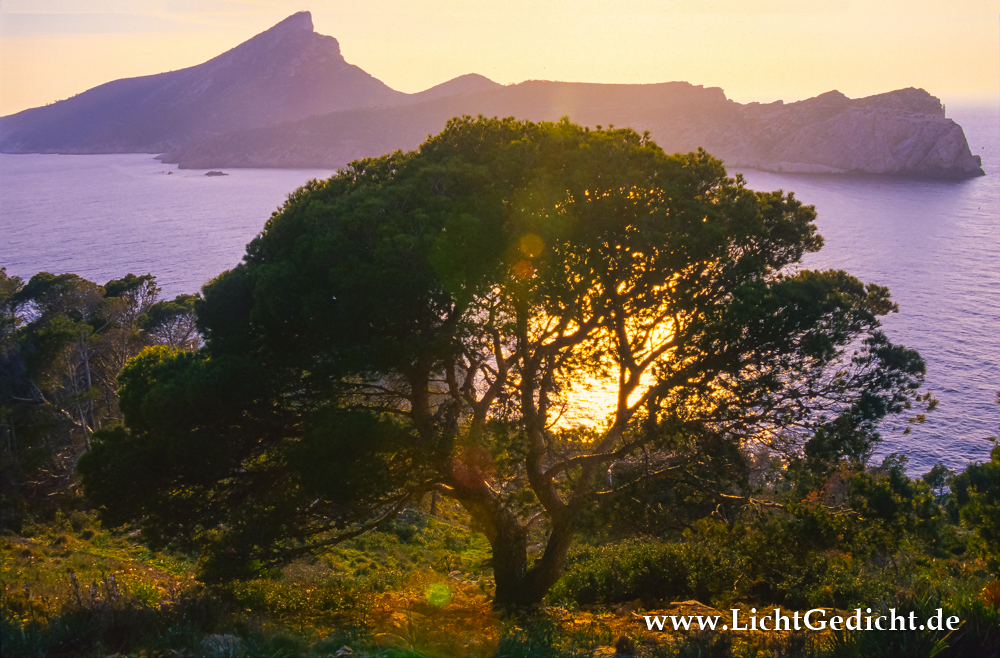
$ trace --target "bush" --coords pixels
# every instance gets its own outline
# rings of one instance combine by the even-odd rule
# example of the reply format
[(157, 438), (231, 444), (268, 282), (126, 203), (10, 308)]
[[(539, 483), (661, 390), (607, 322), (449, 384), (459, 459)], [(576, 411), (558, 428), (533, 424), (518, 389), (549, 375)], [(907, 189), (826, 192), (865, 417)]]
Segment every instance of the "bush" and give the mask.
[(646, 599), (681, 595), (689, 591), (683, 546), (650, 540), (629, 540), (624, 542), (597, 547), (583, 547), (576, 549), (570, 558), (566, 573), (549, 594), (549, 600), (570, 600), (581, 604), (608, 603), (642, 598)]

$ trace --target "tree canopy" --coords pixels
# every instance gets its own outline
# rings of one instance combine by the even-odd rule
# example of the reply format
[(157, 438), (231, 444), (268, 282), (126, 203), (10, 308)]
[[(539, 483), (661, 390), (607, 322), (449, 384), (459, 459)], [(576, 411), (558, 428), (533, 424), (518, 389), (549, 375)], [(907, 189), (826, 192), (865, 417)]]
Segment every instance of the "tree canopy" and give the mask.
[[(637, 486), (673, 501), (739, 498), (754, 459), (771, 454), (821, 470), (842, 459), (865, 460), (878, 440), (879, 421), (911, 405), (925, 370), (918, 354), (892, 344), (879, 329), (879, 317), (896, 309), (887, 290), (838, 271), (797, 271), (802, 256), (821, 247), (813, 210), (787, 192), (754, 192), (707, 153), (667, 155), (646, 136), (627, 129), (590, 130), (576, 125), (465, 117), (453, 121), (418, 149), (355, 162), (326, 181), (313, 181), (293, 193), (248, 246), (243, 262), (206, 285), (196, 309), (205, 347), (193, 355), (156, 347), (130, 362), (119, 379), (124, 426), (101, 432), (80, 465), (87, 491), (113, 522), (141, 521), (150, 538), (198, 541), (213, 556), (208, 573), (235, 577), (365, 532), (431, 491), (463, 505), (492, 546), (498, 604), (535, 603), (556, 582), (585, 512), (635, 499)], [(577, 394), (589, 387), (606, 391), (607, 410), (570, 423)], [(545, 548), (533, 563), (528, 560), (529, 536), (541, 537)]]

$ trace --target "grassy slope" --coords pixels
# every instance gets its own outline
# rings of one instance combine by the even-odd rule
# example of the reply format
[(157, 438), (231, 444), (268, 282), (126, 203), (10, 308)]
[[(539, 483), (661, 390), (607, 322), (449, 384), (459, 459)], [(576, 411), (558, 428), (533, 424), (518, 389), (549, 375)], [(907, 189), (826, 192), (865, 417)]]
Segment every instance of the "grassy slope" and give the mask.
[[(863, 643), (892, 640), (913, 648), (913, 655), (929, 655), (940, 638), (918, 634), (894, 638), (882, 633), (853, 639), (816, 633), (746, 633), (650, 632), (645, 629), (644, 614), (716, 614), (697, 602), (648, 601), (649, 611), (642, 601), (579, 608), (571, 601), (502, 618), (490, 605), (489, 547), (483, 536), (467, 528), (454, 510), (445, 510), (440, 520), (414, 509), (383, 531), (370, 533), (315, 557), (290, 565), (279, 575), (210, 589), (195, 581), (196, 561), (189, 557), (152, 552), (128, 536), (99, 529), (89, 517), (78, 515), (27, 529), (26, 536), (0, 538), (4, 656), (164, 656), (228, 655), (237, 656), (328, 656), (347, 646), (358, 656), (609, 656), (615, 646), (645, 656), (835, 656), (876, 655), (880, 649)], [(982, 638), (1000, 632), (1000, 591), (992, 604), (979, 603)], [(760, 605), (758, 615), (772, 608)], [(919, 605), (935, 605), (929, 598)]]

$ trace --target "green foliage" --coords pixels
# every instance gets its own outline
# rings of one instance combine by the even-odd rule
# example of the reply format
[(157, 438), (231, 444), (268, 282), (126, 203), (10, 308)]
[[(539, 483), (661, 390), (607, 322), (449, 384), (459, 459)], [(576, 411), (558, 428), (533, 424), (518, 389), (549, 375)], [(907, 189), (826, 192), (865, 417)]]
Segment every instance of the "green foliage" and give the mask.
[(937, 615), (940, 607), (943, 620), (956, 616), (963, 622), (956, 631), (907, 630), (869, 632), (865, 631), (836, 633), (832, 636), (829, 649), (823, 655), (832, 658), (975, 658), (997, 654), (1000, 649), (1000, 613), (983, 605), (981, 601), (947, 599), (923, 584), (915, 590), (904, 592), (897, 599), (881, 603), (874, 612), (887, 616), (891, 607), (904, 618), (915, 612), (916, 619), (928, 619)]
[(501, 636), (494, 654), (494, 658), (556, 658), (589, 656), (597, 646), (613, 646), (615, 641), (610, 629), (605, 626), (591, 626), (582, 631), (573, 629), (568, 632), (557, 625), (551, 616), (541, 614), (533, 617), (525, 616), (507, 618), (501, 630)]
[(868, 564), (845, 553), (819, 546), (817, 542), (807, 548), (794, 542), (809, 538), (806, 532), (788, 532), (788, 524), (773, 522), (731, 527), (721, 522), (700, 524), (684, 541), (635, 540), (592, 548), (581, 548), (572, 555), (566, 574), (549, 594), (551, 600), (574, 600), (580, 603), (610, 603), (640, 598), (645, 601), (673, 601), (693, 599), (725, 606), (740, 601), (783, 605), (787, 607), (823, 606), (848, 607), (883, 597), (897, 586), (895, 575), (885, 573), (881, 564)]
[(906, 457), (894, 454), (887, 457), (878, 468), (858, 472), (851, 476), (850, 493), (847, 498), (848, 503), (863, 524), (858, 543), (865, 543), (872, 549), (891, 553), (907, 536), (914, 536), (929, 544), (938, 543), (944, 529), (945, 515), (930, 487), (923, 479), (910, 479), (905, 473)]
[(966, 469), (951, 480), (952, 497), (948, 503), (953, 517), (958, 515), (963, 526), (973, 531), (978, 539), (975, 547), (977, 551), (989, 559), (994, 569), (1000, 569), (1000, 442), (990, 452), (991, 461), (970, 464)]
[(566, 655), (558, 645), (558, 640), (555, 627), (548, 620), (542, 619), (527, 623), (527, 629), (513, 624), (506, 629), (497, 647), (495, 658), (555, 658)]
[(555, 601), (566, 600), (583, 604), (600, 603), (607, 604), (639, 598), (646, 600), (675, 597), (690, 594), (685, 551), (682, 545), (648, 540), (642, 541), (632, 540), (599, 547), (579, 547), (571, 554), (566, 573), (549, 593), (549, 599)]
[[(718, 656), (722, 658), (888, 656), (927, 656), (937, 646), (939, 658), (977, 658), (1000, 650), (1000, 587), (995, 582), (980, 592), (984, 573), (971, 562), (913, 560), (901, 552), (891, 556), (899, 571), (880, 557), (834, 556), (818, 581), (826, 586), (836, 582), (854, 589), (853, 598), (843, 598), (835, 607), (893, 607), (906, 616), (911, 609), (921, 618), (943, 608), (945, 618), (955, 615), (963, 621), (956, 632), (866, 632), (744, 635), (721, 632), (672, 634), (666, 643), (656, 642), (634, 618), (578, 611), (574, 606), (529, 609), (498, 622), (479, 598), (469, 601), (458, 580), (433, 576), (429, 582), (447, 586), (456, 597), (439, 609), (425, 603), (426, 574), (419, 575), (416, 588), (399, 577), (385, 579), (377, 573), (413, 564), (433, 565), (442, 554), (473, 546), (476, 535), (410, 510), (393, 524), (330, 548), (320, 559), (299, 561), (279, 577), (232, 582), (223, 587), (182, 593), (155, 585), (148, 570), (126, 565), (161, 565), (165, 559), (106, 531), (79, 540), (92, 526), (85, 514), (33, 529), (34, 540), (4, 539), (0, 630), (4, 656), (103, 656), (114, 650), (126, 655), (214, 655), (209, 647), (232, 646), (237, 656), (328, 656), (348, 644), (356, 656), (592, 656), (596, 647), (617, 647), (656, 657)], [(577, 549), (568, 579), (579, 579), (588, 561), (595, 590), (620, 592), (607, 600), (614, 605), (642, 590), (644, 579), (660, 579), (645, 605), (658, 607), (658, 599), (689, 598), (701, 587), (722, 591), (732, 586), (729, 577), (771, 577), (775, 568), (794, 571), (817, 556), (817, 550), (796, 551), (816, 525), (806, 526), (802, 516), (779, 529), (775, 518), (747, 516), (737, 529), (721, 521), (701, 524), (677, 542), (632, 541), (621, 545)], [(782, 590), (763, 588), (759, 580), (737, 591), (745, 607), (774, 604)], [(385, 636), (378, 610), (407, 620)], [(670, 590), (668, 569), (680, 570), (689, 589)], [(796, 609), (832, 604), (828, 593)], [(187, 582), (189, 568), (170, 562), (171, 571)], [(876, 586), (860, 592), (864, 582), (887, 570)], [(76, 589), (64, 567), (72, 565), (78, 576)], [(467, 609), (468, 617), (456, 617), (456, 601)], [(592, 577), (613, 573), (605, 584)], [(9, 568), (15, 553), (20, 572)], [(85, 562), (100, 553), (104, 562)], [(456, 567), (466, 574), (472, 562)], [(31, 556), (18, 555), (29, 544)]]
[[(245, 458), (274, 425), (274, 410), (261, 400), (255, 382), (260, 370), (251, 362), (235, 357), (210, 359), (202, 353), (181, 353), (162, 345), (143, 352), (121, 373), (120, 407), (133, 426), (158, 440), (134, 441), (125, 428), (117, 427), (96, 433), (93, 448), (80, 459), (77, 469), (88, 484), (88, 496), (106, 510), (104, 520), (116, 526), (133, 519), (141, 519), (152, 531), (148, 537), (161, 543), (170, 537), (182, 543), (199, 533), (197, 522), (214, 503), (239, 508), (239, 500), (258, 484), (253, 480), (254, 466), (243, 463)], [(225, 490), (234, 497), (221, 501), (208, 474), (244, 472), (236, 487)], [(282, 492), (294, 483), (279, 483), (270, 507), (272, 521), (280, 524)], [(269, 527), (254, 528), (233, 523), (234, 532), (267, 532)], [(193, 423), (197, 431), (186, 431)]]
[(935, 559), (965, 552), (965, 540), (954, 530), (926, 481), (905, 476), (905, 459), (892, 454), (876, 467), (837, 470), (807, 494), (795, 487), (773, 490), (771, 496), (786, 502), (724, 510), (730, 520), (706, 518), (692, 523), (686, 531), (663, 538), (641, 538), (583, 547), (572, 552), (566, 574), (552, 590), (549, 599), (604, 604), (640, 598), (645, 601), (695, 599), (725, 606), (737, 601), (782, 605), (790, 608), (831, 607), (846, 609), (892, 599), (899, 587), (914, 584), (922, 575), (935, 582), (951, 582), (957, 577)]
[(266, 613), (277, 618), (291, 619), (310, 613), (350, 610), (356, 613), (361, 613), (366, 601), (349, 587), (332, 579), (307, 584), (299, 583), (282, 583), (264, 579), (258, 579), (232, 583), (227, 587), (226, 591), (238, 605), (254, 612)]
[[(301, 439), (287, 444), (284, 459), (300, 476), (308, 495), (321, 497), (334, 505), (345, 507), (364, 505), (368, 501), (388, 498), (400, 486), (413, 490), (429, 478), (428, 464), (435, 456), (423, 450), (415, 429), (390, 416), (376, 416), (357, 410), (322, 408), (311, 416)], [(358, 465), (363, 465), (366, 472), (380, 474), (377, 478), (357, 478)]]
[(158, 343), (177, 349), (192, 350), (200, 347), (201, 341), (196, 326), (194, 310), (198, 295), (180, 295), (172, 300), (162, 300), (151, 305), (139, 318), (139, 325), (142, 330), (156, 337)]
[[(3, 485), (0, 504), (0, 527), (16, 530), (33, 514), (52, 515), (56, 505), (74, 505), (72, 469), (78, 455), (87, 448), (93, 432), (118, 423), (122, 419), (117, 405), (118, 375), (125, 362), (145, 348), (165, 338), (144, 321), (146, 311), (157, 308), (159, 290), (152, 275), (129, 275), (101, 286), (73, 274), (39, 273), (26, 282), (0, 269), (0, 448)], [(185, 302), (189, 317), (193, 308), (193, 297)], [(191, 337), (182, 347), (194, 347)]]
[(103, 575), (91, 582), (83, 582), (70, 570), (61, 596), (48, 596), (36, 594), (25, 580), (23, 587), (4, 587), (0, 601), (0, 636), (5, 656), (80, 656), (124, 652), (142, 646), (154, 646), (165, 641), (175, 646), (187, 636), (199, 637), (210, 628), (214, 615), (206, 609), (203, 601), (185, 596), (171, 597), (161, 605), (159, 592), (151, 588), (148, 582), (135, 579), (123, 580), (113, 575)]
[(936, 500), (940, 503), (944, 497), (944, 491), (952, 474), (951, 470), (944, 466), (943, 462), (938, 462), (926, 473), (921, 476), (921, 479), (928, 484), (935, 493)]

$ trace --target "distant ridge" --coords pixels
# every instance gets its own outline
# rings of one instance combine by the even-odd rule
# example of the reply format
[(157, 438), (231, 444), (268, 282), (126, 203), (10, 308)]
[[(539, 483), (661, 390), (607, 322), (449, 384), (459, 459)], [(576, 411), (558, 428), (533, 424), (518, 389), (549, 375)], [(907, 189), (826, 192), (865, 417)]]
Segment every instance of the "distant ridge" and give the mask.
[[(415, 149), (427, 136), (441, 131), (449, 118), (462, 115), (512, 116), (538, 121), (559, 119), (566, 115), (579, 124), (631, 126), (643, 131), (657, 117), (669, 116), (691, 121), (699, 117), (725, 118), (733, 113), (737, 105), (727, 100), (721, 89), (700, 87), (681, 82), (640, 85), (612, 85), (542, 81), (528, 81), (516, 85), (488, 87), (482, 90), (412, 102), (404, 105), (371, 109), (341, 111), (261, 128), (238, 131), (194, 143), (169, 152), (162, 157), (166, 163), (180, 163), (181, 168), (234, 167), (340, 167), (355, 159), (375, 156), (398, 149)], [(434, 92), (440, 86), (413, 96)]]
[(503, 86), (479, 74), (466, 74), (412, 95), (407, 102), (418, 102), (429, 101), (461, 94), (486, 92), (499, 89)]
[(110, 82), (55, 104), (0, 118), (0, 151), (7, 153), (161, 153), (163, 160), (185, 168), (260, 167), (340, 167), (357, 158), (376, 156), (397, 149), (411, 149), (443, 128), (449, 118), (461, 115), (511, 116), (538, 121), (567, 117), (583, 126), (610, 125), (648, 131), (668, 153), (704, 148), (731, 166), (800, 173), (863, 173), (935, 178), (964, 178), (983, 174), (979, 158), (971, 154), (962, 127), (946, 117), (940, 101), (923, 90), (910, 88), (854, 100), (835, 90), (798, 103), (740, 104), (727, 99), (723, 91), (679, 82), (627, 85), (530, 81), (504, 87), (478, 74), (464, 75), (413, 95), (395, 91), (359, 68), (345, 62), (336, 38), (315, 34), (310, 13), (300, 12), (204, 64), (177, 71)]
[(608, 85), (531, 81), (481, 92), (461, 94), (404, 106), (336, 112), (263, 128), (243, 130), (200, 141), (165, 154), (162, 159), (185, 168), (238, 167), (340, 167), (355, 159), (376, 156), (395, 149), (413, 149), (429, 135), (439, 133), (449, 118), (459, 115), (513, 116), (538, 121), (568, 116), (579, 124), (627, 127), (649, 132), (667, 152), (686, 152), (702, 147), (732, 167), (753, 168), (784, 173), (867, 174), (953, 179), (982, 175), (981, 161), (971, 153), (961, 126), (946, 117), (939, 101), (923, 90), (909, 89), (853, 100), (836, 91), (797, 103), (739, 104), (727, 99), (721, 89), (700, 87), (678, 82), (649, 85)]

